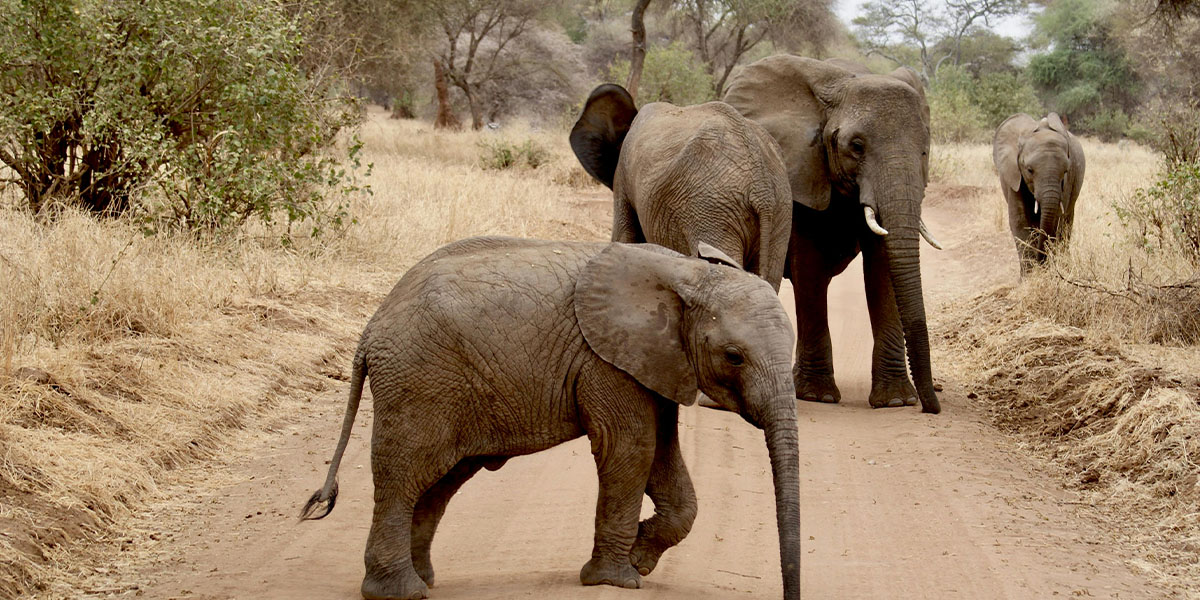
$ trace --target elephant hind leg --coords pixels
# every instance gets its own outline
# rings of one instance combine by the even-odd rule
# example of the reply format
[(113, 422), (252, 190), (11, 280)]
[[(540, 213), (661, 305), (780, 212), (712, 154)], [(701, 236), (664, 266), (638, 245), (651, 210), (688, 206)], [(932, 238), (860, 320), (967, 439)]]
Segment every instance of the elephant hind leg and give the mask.
[(482, 468), (486, 467), (490, 470), (497, 470), (505, 459), (493, 457), (471, 457), (462, 460), (435, 484), (425, 491), (415, 506), (412, 523), (412, 560), (414, 569), (428, 587), (434, 586), (434, 571), (431, 561), (431, 544), (441, 519), (450, 500), (461, 487), (467, 481)]
[(362, 595), (367, 600), (419, 599), (428, 597), (428, 586), (414, 568), (413, 553), (414, 512), (425, 491), (439, 482), (454, 466), (459, 459), (452, 457), (430, 457), (395, 449), (386, 454), (373, 451), (372, 459), (375, 487), (373, 516), (364, 557), (366, 571), (361, 589)]
[(678, 406), (674, 404), (662, 404), (659, 409), (656, 451), (646, 490), (655, 505), (655, 515), (640, 523), (636, 540), (630, 552), (630, 561), (638, 570), (640, 575), (644, 576), (652, 572), (663, 553), (683, 540), (689, 532), (697, 513), (697, 503), (694, 489), (680, 450), (677, 432), (677, 418)]

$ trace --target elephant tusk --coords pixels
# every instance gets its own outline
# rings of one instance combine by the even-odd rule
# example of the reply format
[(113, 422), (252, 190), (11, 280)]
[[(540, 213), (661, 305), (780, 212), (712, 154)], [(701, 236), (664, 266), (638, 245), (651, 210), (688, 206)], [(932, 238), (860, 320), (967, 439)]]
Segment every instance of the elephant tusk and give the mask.
[(922, 219), (919, 224), (919, 231), (922, 237), (935, 249), (942, 250), (943, 248), (940, 243), (936, 240), (928, 230)]
[(874, 233), (881, 236), (885, 236), (889, 235), (889, 232), (881, 226), (876, 219), (875, 212), (870, 206), (864, 206), (864, 213), (866, 222), (870, 230)]

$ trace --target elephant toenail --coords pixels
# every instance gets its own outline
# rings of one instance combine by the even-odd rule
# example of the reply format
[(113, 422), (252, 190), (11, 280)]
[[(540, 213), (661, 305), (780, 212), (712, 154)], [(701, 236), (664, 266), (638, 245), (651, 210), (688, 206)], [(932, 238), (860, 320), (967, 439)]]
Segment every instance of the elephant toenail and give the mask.
[(897, 398), (892, 398), (887, 403), (888, 407), (899, 407), (904, 406), (905, 403), (903, 399)]
[(640, 575), (645, 576), (649, 575), (650, 571), (650, 569), (646, 567), (638, 567), (638, 571)]

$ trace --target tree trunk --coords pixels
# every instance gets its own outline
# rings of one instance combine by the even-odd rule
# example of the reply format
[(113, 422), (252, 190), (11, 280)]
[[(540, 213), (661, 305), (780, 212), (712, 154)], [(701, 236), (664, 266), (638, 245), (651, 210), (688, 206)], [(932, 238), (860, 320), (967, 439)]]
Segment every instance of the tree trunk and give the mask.
[(434, 73), (435, 85), (438, 107), (437, 114), (434, 125), (435, 129), (447, 129), (458, 130), (462, 128), (461, 122), (454, 113), (450, 104), (448, 87), (444, 70), (439, 60), (434, 59)]
[(644, 13), (651, 0), (639, 0), (634, 8), (631, 22), (632, 42), (629, 78), (626, 87), (632, 98), (636, 101), (638, 90), (643, 69), (646, 50), (645, 40), (646, 34), (644, 22)]

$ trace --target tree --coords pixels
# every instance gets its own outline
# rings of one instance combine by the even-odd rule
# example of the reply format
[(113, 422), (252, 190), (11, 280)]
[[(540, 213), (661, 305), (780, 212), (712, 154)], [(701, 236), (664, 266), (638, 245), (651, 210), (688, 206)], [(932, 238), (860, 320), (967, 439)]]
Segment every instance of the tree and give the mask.
[(484, 86), (498, 77), (502, 69), (515, 67), (510, 62), (512, 58), (507, 51), (512, 43), (528, 31), (541, 5), (535, 0), (447, 0), (434, 3), (431, 10), (445, 37), (445, 46), (439, 58), (446, 80), (464, 93), (472, 118), (472, 128), (478, 130), (484, 126)]
[[(677, 0), (674, 6), (678, 17), (689, 35), (697, 56), (707, 67), (713, 81), (715, 97), (721, 97), (726, 82), (734, 67), (752, 50), (771, 35), (773, 26), (785, 24), (796, 26), (799, 21), (798, 16), (815, 14), (826, 15), (832, 14), (829, 0)], [(805, 28), (811, 40), (818, 44), (831, 35), (831, 29)]]
[[(671, 46), (650, 48), (647, 54), (638, 105), (643, 105), (650, 102), (663, 101), (683, 106), (701, 103), (714, 99), (711, 75), (707, 71), (706, 65), (699, 62), (691, 51), (680, 42), (675, 42)], [(609, 80), (616, 81), (626, 80), (631, 64), (624, 60), (618, 60), (611, 67), (608, 76)]]
[(341, 81), (303, 68), (305, 23), (270, 0), (182, 0), (148, 3), (135, 0), (2, 0), (0, 14), (0, 160), (12, 171), (32, 210), (41, 210), (52, 198), (74, 200), (96, 212), (115, 214), (131, 209), (140, 190), (157, 187), (167, 214), (188, 227), (214, 227), (238, 223), (255, 214), (268, 221), (282, 210), (290, 221), (315, 215), (320, 209), (323, 190), (343, 184), (344, 174), (327, 151), (339, 130), (356, 122), (358, 111), (337, 93)]
[(1066, 116), (1074, 123), (1072, 128), (1109, 138), (1122, 135), (1141, 96), (1140, 77), (1115, 35), (1113, 18), (1118, 5), (1113, 1), (1075, 0), (1054, 0), (1035, 20), (1034, 40), (1045, 51), (1030, 58), (1028, 72), (1049, 108)]
[(865, 14), (854, 19), (858, 35), (870, 54), (878, 54), (900, 65), (910, 66), (919, 72), (926, 82), (932, 82), (940, 65), (948, 60), (954, 65), (960, 65), (963, 59), (964, 41), (984, 27), (991, 27), (992, 20), (1020, 13), (1028, 6), (1026, 0), (950, 0), (935, 4), (928, 0), (875, 0), (864, 4)]
[(646, 50), (646, 33), (644, 21), (644, 14), (651, 0), (638, 0), (632, 12), (631, 23), (631, 30), (632, 40), (629, 76), (626, 87), (632, 97), (636, 99), (639, 85), (644, 65)]

